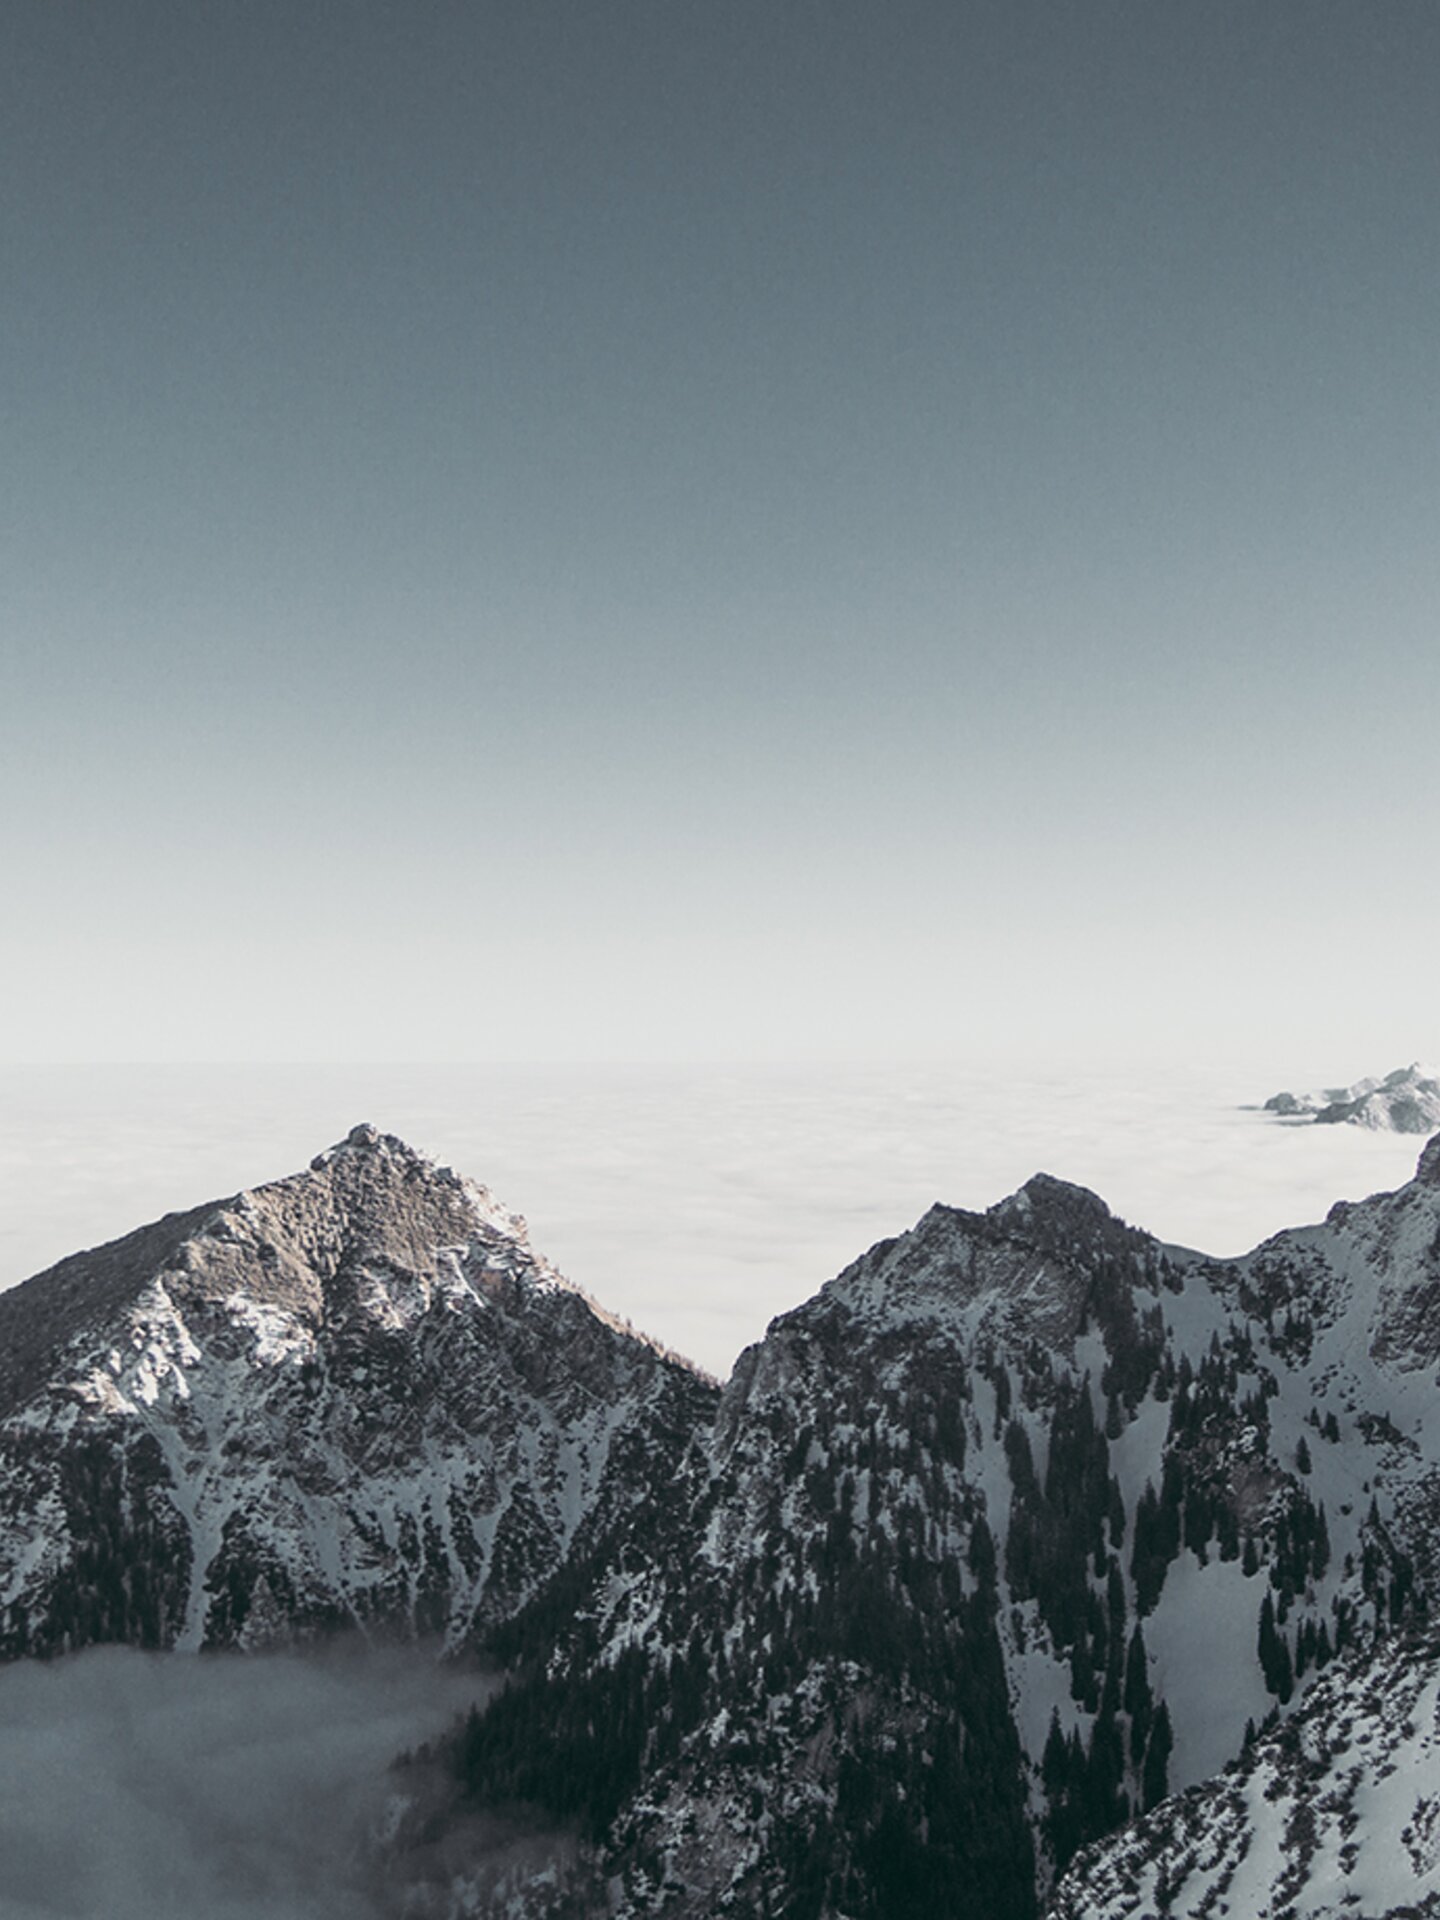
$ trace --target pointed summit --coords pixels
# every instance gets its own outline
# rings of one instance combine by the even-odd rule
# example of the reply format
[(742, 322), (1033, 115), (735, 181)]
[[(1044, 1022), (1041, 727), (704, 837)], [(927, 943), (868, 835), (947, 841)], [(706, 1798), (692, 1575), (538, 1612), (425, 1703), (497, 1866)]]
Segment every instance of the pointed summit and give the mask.
[(383, 1136), (378, 1129), (368, 1122), (361, 1122), (351, 1128), (344, 1138), (314, 1157), (309, 1164), (311, 1171), (322, 1171), (337, 1155), (349, 1151), (375, 1150), (385, 1140), (408, 1154), (414, 1151), (396, 1136)]
[(1102, 1198), (1090, 1189), (1043, 1172), (1037, 1172), (1016, 1192), (988, 1208), (985, 1218), (1006, 1231), (1047, 1246), (1062, 1238), (1067, 1244), (1099, 1238), (1107, 1242), (1118, 1239), (1127, 1246), (1137, 1238), (1147, 1240), (1149, 1236), (1139, 1235), (1114, 1213)]
[(429, 1158), (397, 1135), (383, 1132), (369, 1122), (361, 1122), (352, 1127), (344, 1138), (313, 1158), (309, 1164), (312, 1171), (321, 1171), (339, 1155), (353, 1154), (387, 1157), (430, 1164)]

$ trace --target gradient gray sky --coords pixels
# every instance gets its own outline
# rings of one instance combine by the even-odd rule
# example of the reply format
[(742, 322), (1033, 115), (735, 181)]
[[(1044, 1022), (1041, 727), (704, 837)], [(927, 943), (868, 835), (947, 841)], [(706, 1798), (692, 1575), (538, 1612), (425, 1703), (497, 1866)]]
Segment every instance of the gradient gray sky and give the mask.
[(1440, 10), (1431, 3), (802, 3), (184, 4), (11, 0), (0, 72), (0, 1059), (854, 1057), (1264, 1052), (1339, 1079), (1433, 1052), (1440, 476)]

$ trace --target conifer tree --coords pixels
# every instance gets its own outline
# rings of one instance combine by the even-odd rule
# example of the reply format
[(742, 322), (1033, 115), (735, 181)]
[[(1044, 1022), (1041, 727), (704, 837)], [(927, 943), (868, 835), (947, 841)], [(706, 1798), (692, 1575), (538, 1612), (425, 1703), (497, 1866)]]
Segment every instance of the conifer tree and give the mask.
[(1041, 1765), (1042, 1779), (1048, 1794), (1052, 1799), (1062, 1791), (1068, 1778), (1067, 1747), (1061, 1727), (1057, 1708), (1052, 1708), (1050, 1727), (1043, 1752)]
[(1173, 1747), (1173, 1733), (1168, 1706), (1162, 1700), (1155, 1714), (1145, 1752), (1142, 1785), (1142, 1809), (1147, 1812), (1165, 1798), (1168, 1788), (1168, 1767)]
[(1130, 1638), (1127, 1656), (1122, 1704), (1130, 1719), (1130, 1750), (1132, 1766), (1139, 1768), (1153, 1718), (1153, 1699), (1148, 1678), (1148, 1665), (1142, 1630), (1138, 1622)]
[(1289, 1700), (1293, 1691), (1293, 1667), (1287, 1640), (1277, 1629), (1271, 1593), (1268, 1587), (1262, 1600), (1259, 1619), (1258, 1652), (1267, 1688), (1283, 1704)]

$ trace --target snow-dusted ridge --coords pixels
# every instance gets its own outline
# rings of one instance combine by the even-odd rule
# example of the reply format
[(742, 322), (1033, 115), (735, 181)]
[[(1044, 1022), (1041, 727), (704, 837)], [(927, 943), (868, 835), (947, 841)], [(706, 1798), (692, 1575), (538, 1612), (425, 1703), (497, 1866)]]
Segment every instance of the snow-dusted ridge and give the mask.
[(1440, 1913), (1440, 1639), (1432, 1632), (1391, 1638), (1373, 1655), (1351, 1658), (1322, 1676), (1296, 1713), (1258, 1740), (1219, 1776), (1163, 1803), (1130, 1830), (1083, 1853), (1057, 1890), (1053, 1920), (1148, 1920), (1159, 1913), (1181, 1920), (1228, 1914), (1238, 1920), (1411, 1920)]

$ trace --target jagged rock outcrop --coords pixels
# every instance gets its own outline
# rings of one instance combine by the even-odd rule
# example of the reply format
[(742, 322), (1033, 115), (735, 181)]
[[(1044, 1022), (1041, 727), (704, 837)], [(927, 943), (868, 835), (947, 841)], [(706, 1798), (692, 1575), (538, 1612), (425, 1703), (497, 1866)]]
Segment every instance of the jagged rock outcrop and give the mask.
[(0, 1647), (10, 1657), (118, 1640), (153, 1647), (245, 1646), (353, 1625), (372, 1633), (466, 1638), (513, 1613), (578, 1547), (596, 1541), (672, 1482), (680, 1457), (709, 1419), (715, 1390), (690, 1368), (611, 1320), (530, 1250), (523, 1225), (481, 1188), (365, 1126), (299, 1175), (166, 1220), (58, 1266), (0, 1298)]
[(1372, 1130), (1424, 1135), (1440, 1129), (1440, 1079), (1417, 1062), (1394, 1071), (1382, 1079), (1368, 1078), (1348, 1086), (1300, 1094), (1281, 1091), (1264, 1102), (1264, 1110), (1288, 1119), (1307, 1118), (1319, 1125), (1352, 1124)]

